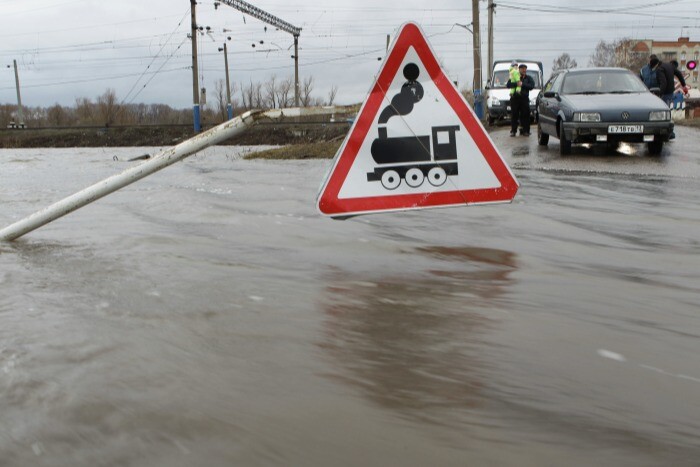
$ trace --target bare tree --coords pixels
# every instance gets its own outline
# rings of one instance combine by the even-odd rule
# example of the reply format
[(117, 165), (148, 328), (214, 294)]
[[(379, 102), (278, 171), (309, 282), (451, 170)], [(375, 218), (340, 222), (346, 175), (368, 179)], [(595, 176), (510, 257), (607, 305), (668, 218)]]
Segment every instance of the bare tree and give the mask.
[(253, 94), (253, 98), (254, 108), (261, 109), (265, 108), (265, 100), (262, 92), (263, 84), (259, 82), (257, 82), (253, 85), (252, 81), (251, 84)]
[(248, 86), (244, 86), (241, 82), (240, 89), (241, 87), (242, 104), (245, 109), (252, 109), (254, 106), (254, 86), (251, 80)]
[(92, 101), (88, 98), (83, 97), (81, 98), (76, 98), (76, 116), (79, 124), (89, 124), (94, 123), (93, 118), (94, 110)]
[(47, 114), (47, 121), (50, 125), (55, 126), (61, 126), (66, 124), (66, 113), (62, 106), (57, 103), (48, 109)]
[(222, 122), (228, 120), (228, 96), (224, 79), (219, 79), (215, 84), (216, 112), (220, 118)]
[(615, 66), (616, 62), (616, 57), (615, 46), (613, 42), (609, 43), (603, 40), (601, 40), (596, 46), (593, 54), (589, 58), (589, 66), (602, 67), (606, 67)]
[(276, 90), (277, 94), (277, 101), (280, 108), (285, 108), (290, 106), (292, 102), (290, 95), (292, 91), (293, 87), (293, 80), (289, 77), (279, 83)]
[(333, 105), (338, 91), (338, 86), (336, 85), (332, 85), (328, 95), (328, 105)]
[(552, 72), (560, 70), (566, 70), (578, 67), (576, 60), (571, 58), (568, 53), (563, 53), (554, 60), (552, 67)]
[(106, 125), (114, 124), (116, 119), (119, 108), (117, 101), (116, 93), (114, 89), (108, 88), (102, 95), (98, 97), (97, 102), (98, 110), (101, 121), (100, 123), (104, 123)]
[(589, 60), (589, 66), (598, 66), (621, 67), (637, 71), (644, 65), (648, 57), (633, 50), (636, 42), (629, 38), (622, 38), (608, 43), (603, 40), (599, 42)]
[(311, 105), (311, 93), (313, 89), (314, 80), (313, 76), (309, 76), (303, 80), (302, 87), (300, 93), (300, 101), (302, 107), (307, 107)]
[(278, 101), (277, 98), (277, 77), (273, 74), (265, 84), (265, 100), (266, 106), (272, 109), (277, 108)]

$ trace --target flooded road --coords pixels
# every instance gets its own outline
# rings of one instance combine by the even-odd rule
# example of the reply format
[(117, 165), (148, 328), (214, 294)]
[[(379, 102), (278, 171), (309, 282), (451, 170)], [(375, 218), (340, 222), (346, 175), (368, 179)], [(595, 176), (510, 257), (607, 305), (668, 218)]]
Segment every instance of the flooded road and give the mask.
[[(213, 147), (10, 243), (0, 243), (0, 466), (180, 466), (281, 465), (356, 466), (569, 465), (692, 466), (700, 456), (700, 162), (698, 130), (677, 127), (678, 139), (665, 148), (662, 157), (649, 157), (643, 148), (624, 147), (614, 156), (582, 148), (561, 159), (555, 138), (546, 149), (538, 147), (534, 138), (509, 138), (505, 129), (491, 133), (522, 185), (513, 204), (366, 216), (338, 222), (316, 214), (314, 198), (331, 161), (248, 161), (238, 158), (247, 148)], [(154, 148), (0, 150), (0, 226), (7, 225), (132, 164), (124, 161)]]

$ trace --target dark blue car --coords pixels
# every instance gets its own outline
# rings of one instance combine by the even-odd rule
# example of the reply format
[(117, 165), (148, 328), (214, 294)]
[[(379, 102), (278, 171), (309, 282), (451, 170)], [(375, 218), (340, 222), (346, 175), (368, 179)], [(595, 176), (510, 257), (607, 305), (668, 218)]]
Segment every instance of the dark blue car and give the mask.
[(538, 141), (540, 145), (547, 146), (550, 135), (560, 139), (560, 151), (562, 155), (570, 154), (572, 144), (594, 143), (607, 144), (610, 149), (616, 149), (619, 143), (646, 143), (650, 154), (660, 154), (664, 144), (674, 130), (669, 107), (658, 97), (650, 92), (637, 76), (628, 70), (620, 68), (590, 68), (566, 70), (554, 73), (537, 98), (539, 116), (538, 131)]

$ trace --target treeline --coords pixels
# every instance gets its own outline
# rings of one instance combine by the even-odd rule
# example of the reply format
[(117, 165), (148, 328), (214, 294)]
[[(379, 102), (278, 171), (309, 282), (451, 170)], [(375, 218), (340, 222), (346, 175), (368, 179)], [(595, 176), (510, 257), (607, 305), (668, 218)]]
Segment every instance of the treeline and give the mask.
[[(115, 90), (110, 88), (94, 100), (86, 97), (76, 98), (74, 106), (63, 106), (57, 103), (48, 107), (23, 107), (23, 119), (26, 126), (31, 128), (48, 127), (103, 126), (124, 125), (163, 125), (192, 124), (193, 118), (192, 108), (176, 109), (164, 104), (122, 103), (119, 99)], [(242, 83), (232, 86), (231, 92), (234, 115), (238, 115), (250, 109), (267, 109), (291, 107), (295, 104), (294, 81), (290, 78), (282, 79), (272, 76), (265, 82), (256, 82)], [(202, 124), (216, 124), (227, 120), (227, 95), (225, 82), (221, 79), (215, 83), (214, 90), (200, 106)], [(337, 91), (337, 87), (333, 86), (325, 99), (312, 96), (314, 85), (314, 77), (308, 77), (299, 83), (299, 106), (333, 105)], [(5, 128), (12, 123), (20, 123), (17, 104), (0, 104), (0, 128)]]

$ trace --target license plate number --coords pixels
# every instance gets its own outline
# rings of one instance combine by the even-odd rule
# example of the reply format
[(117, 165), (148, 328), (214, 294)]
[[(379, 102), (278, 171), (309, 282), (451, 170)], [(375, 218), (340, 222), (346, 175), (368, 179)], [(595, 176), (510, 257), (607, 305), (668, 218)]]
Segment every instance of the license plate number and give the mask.
[(643, 133), (644, 129), (643, 125), (610, 125), (608, 128), (608, 133), (614, 133), (618, 134), (623, 133)]

